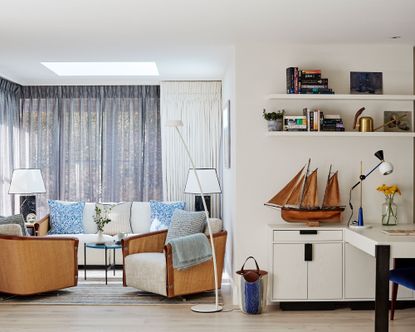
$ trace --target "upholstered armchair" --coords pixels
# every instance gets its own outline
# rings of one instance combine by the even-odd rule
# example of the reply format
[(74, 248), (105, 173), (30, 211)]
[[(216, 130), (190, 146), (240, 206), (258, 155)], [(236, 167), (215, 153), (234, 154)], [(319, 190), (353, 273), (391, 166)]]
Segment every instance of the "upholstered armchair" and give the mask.
[(61, 289), (77, 285), (78, 277), (77, 252), (78, 246), (78, 240), (74, 238), (54, 238), (7, 235), (0, 235), (0, 292), (17, 295), (29, 295)]
[[(170, 298), (172, 297), (197, 293), (205, 291), (214, 290), (214, 283), (213, 264), (212, 259), (208, 261), (184, 270), (178, 270), (173, 268), (172, 248), (170, 244), (165, 245), (167, 230), (165, 230), (129, 237), (122, 241), (124, 266), (123, 285), (137, 288), (141, 290), (159, 294)], [(226, 230), (213, 234), (217, 265), (217, 271), (219, 289), (221, 285), (227, 234)]]

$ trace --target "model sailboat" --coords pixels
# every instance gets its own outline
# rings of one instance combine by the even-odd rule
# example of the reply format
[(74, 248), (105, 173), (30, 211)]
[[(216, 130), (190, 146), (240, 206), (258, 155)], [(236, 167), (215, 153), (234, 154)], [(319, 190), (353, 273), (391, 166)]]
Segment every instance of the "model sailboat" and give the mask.
[(285, 187), (270, 200), (265, 205), (281, 209), (281, 215), (284, 220), (288, 222), (303, 222), (313, 226), (318, 226), (320, 222), (341, 222), (341, 213), (345, 210), (345, 206), (340, 205), (340, 198), (338, 178), (338, 172), (332, 173), (330, 168), (327, 180), (323, 201), (320, 207), (318, 203), (317, 190), (317, 168), (309, 174), (311, 159), (310, 159), (305, 172), (303, 167)]

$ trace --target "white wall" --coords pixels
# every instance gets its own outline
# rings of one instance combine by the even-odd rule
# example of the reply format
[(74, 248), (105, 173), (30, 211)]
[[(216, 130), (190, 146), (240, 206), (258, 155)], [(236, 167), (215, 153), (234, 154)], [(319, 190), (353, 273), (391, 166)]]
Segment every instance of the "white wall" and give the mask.
[[(262, 117), (262, 109), (274, 110), (283, 108), (290, 114), (300, 114), (303, 107), (319, 107), (327, 113), (341, 113), (346, 120), (350, 131), (351, 120), (355, 112), (362, 106), (366, 106), (365, 114), (374, 117), (376, 126), (383, 122), (383, 110), (413, 110), (413, 102), (399, 102), (333, 101), (329, 102), (267, 101), (266, 94), (285, 92), (285, 69), (293, 65), (305, 69), (322, 69), (322, 76), (329, 78), (329, 85), (338, 93), (349, 93), (349, 71), (383, 71), (384, 94), (413, 94), (413, 48), (408, 46), (366, 45), (281, 45), (243, 44), (235, 47), (235, 100), (232, 104), (233, 140), (232, 147), (234, 151), (233, 165), (230, 174), (225, 174), (226, 189), (230, 183), (231, 191), (224, 194), (225, 222), (232, 222), (234, 247), (233, 272), (238, 269), (249, 254), (255, 256), (262, 268), (267, 269), (267, 224), (278, 222), (280, 212), (262, 205), (286, 184), (310, 156), (314, 167), (319, 167), (319, 184), (321, 189), (331, 162), (339, 171), (342, 200), (345, 205), (348, 199), (348, 190), (358, 180), (360, 160), (364, 162), (365, 170), (373, 166), (378, 162), (372, 153), (383, 148), (386, 158), (395, 164), (395, 172), (386, 178), (375, 172), (364, 183), (364, 208), (366, 220), (379, 220), (382, 195), (374, 189), (382, 183), (396, 183), (401, 187), (403, 195), (397, 200), (401, 222), (413, 222), (413, 140), (409, 138), (288, 138), (266, 137), (266, 123)], [(224, 98), (231, 95), (232, 80), (227, 78), (233, 70), (232, 64), (224, 81)], [(346, 209), (343, 217), (346, 222), (350, 210)], [(358, 195), (355, 191), (353, 200), (356, 208)]]
[(231, 119), (231, 143), (232, 147), (231, 152), (231, 167), (228, 169), (224, 168), (222, 181), (223, 191), (223, 209), (222, 218), (224, 222), (224, 227), (228, 233), (225, 261), (225, 269), (231, 278), (233, 277), (233, 254), (234, 248), (233, 233), (235, 210), (236, 205), (235, 202), (235, 186), (236, 166), (235, 159), (236, 153), (235, 144), (236, 132), (235, 119), (236, 115), (235, 86), (235, 59), (233, 51), (229, 58), (228, 66), (223, 79), (222, 92), (223, 104), (225, 104), (228, 99), (230, 101)]

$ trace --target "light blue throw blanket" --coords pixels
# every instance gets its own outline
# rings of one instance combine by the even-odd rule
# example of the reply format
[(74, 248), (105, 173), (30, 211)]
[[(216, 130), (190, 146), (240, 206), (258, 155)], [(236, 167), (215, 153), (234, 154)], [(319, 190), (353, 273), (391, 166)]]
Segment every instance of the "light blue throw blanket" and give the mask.
[(198, 233), (173, 239), (168, 242), (172, 245), (173, 263), (173, 267), (176, 269), (185, 269), (199, 264), (209, 260), (212, 256), (212, 250), (208, 239), (204, 233)]

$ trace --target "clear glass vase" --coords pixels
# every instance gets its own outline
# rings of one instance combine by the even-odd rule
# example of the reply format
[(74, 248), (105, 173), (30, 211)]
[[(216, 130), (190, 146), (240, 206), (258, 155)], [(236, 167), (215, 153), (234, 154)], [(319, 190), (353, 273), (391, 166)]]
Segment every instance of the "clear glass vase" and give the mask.
[(387, 197), (382, 205), (382, 224), (386, 226), (390, 226), (397, 225), (398, 219), (398, 206), (393, 202), (393, 198), (391, 198)]

